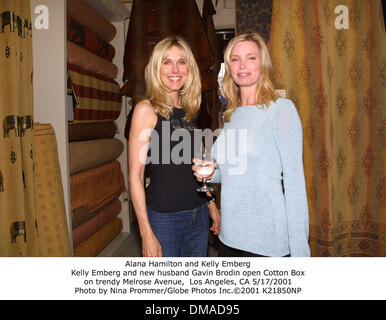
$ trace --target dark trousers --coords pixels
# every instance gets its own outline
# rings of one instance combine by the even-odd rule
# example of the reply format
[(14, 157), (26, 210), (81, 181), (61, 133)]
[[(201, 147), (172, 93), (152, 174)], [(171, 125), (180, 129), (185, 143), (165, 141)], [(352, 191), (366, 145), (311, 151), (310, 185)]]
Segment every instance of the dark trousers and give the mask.
[[(219, 240), (218, 256), (221, 257), (267, 257), (262, 255), (261, 255), (233, 248), (227, 246), (220, 241)], [(287, 255), (284, 257), (288, 257), (291, 255)]]

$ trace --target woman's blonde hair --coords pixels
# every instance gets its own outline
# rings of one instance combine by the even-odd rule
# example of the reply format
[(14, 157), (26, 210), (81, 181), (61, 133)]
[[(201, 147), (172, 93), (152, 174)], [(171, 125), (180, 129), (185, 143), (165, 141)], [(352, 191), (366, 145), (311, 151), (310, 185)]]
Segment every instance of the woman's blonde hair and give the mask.
[(199, 68), (189, 45), (186, 40), (179, 36), (172, 36), (164, 39), (157, 43), (153, 50), (152, 54), (145, 69), (146, 97), (152, 104), (156, 113), (167, 119), (169, 119), (173, 111), (173, 107), (168, 100), (167, 94), (168, 90), (163, 83), (160, 76), (160, 71), (161, 65), (165, 59), (168, 50), (174, 46), (179, 48), (182, 52), (183, 57), (188, 67), (188, 71), (187, 80), (184, 86), (180, 89), (179, 94), (182, 106), (186, 112), (185, 121), (191, 121), (196, 119), (201, 103), (201, 80)]
[(262, 37), (256, 33), (245, 33), (237, 36), (230, 40), (227, 47), (224, 52), (225, 72), (222, 84), (221, 85), (221, 92), (227, 100), (227, 106), (224, 114), (224, 118), (226, 122), (230, 121), (231, 116), (237, 107), (241, 104), (239, 87), (233, 80), (230, 68), (230, 59), (232, 50), (237, 43), (244, 41), (253, 41), (258, 46), (261, 60), (261, 65), (259, 82), (257, 83), (257, 87), (255, 101), (257, 105), (264, 105), (267, 109), (269, 106), (271, 101), (275, 101), (278, 98), (271, 80), (272, 64), (266, 44)]

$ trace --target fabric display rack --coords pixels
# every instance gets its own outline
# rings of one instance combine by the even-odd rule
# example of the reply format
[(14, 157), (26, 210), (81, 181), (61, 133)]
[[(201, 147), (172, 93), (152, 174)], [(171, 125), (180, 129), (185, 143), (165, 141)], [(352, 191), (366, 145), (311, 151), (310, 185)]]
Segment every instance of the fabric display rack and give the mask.
[(68, 94), (71, 95), (73, 117), (68, 125), (69, 149), (70, 188), (72, 219), (72, 237), (75, 257), (92, 257), (98, 255), (123, 229), (122, 221), (118, 216), (122, 209), (122, 204), (119, 197), (126, 189), (124, 177), (120, 164), (117, 160), (124, 150), (123, 143), (115, 137), (117, 130), (115, 121), (121, 113), (122, 101), (119, 84), (115, 81), (118, 70), (112, 61), (115, 56), (115, 49), (110, 43), (117, 33), (116, 28), (103, 16), (82, 0), (67, 0), (67, 55), (68, 77)]

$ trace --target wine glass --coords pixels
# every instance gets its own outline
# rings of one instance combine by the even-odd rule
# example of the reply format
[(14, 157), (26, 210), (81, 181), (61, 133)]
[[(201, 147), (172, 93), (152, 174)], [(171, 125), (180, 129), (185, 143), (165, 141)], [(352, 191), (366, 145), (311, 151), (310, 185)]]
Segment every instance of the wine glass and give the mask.
[(214, 165), (213, 158), (211, 152), (203, 150), (203, 151), (197, 154), (196, 153), (195, 159), (196, 158), (195, 164), (197, 168), (196, 172), (203, 178), (203, 183), (201, 187), (196, 190), (199, 192), (213, 192), (214, 190), (215, 189), (207, 185), (206, 180), (213, 172), (214, 170)]

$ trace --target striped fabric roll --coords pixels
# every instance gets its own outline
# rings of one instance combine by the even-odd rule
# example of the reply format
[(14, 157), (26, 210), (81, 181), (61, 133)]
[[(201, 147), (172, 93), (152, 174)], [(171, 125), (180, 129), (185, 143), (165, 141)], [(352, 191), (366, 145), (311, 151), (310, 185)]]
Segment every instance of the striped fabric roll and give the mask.
[(71, 41), (67, 41), (67, 62), (71, 64), (75, 65), (83, 69), (103, 76), (109, 79), (116, 79), (118, 72), (118, 68), (114, 64), (84, 48), (77, 45)]
[(74, 65), (68, 64), (69, 78), (69, 82), (68, 86), (76, 98), (77, 102), (74, 112), (74, 123), (81, 122), (112, 121), (119, 117), (122, 107), (122, 97), (120, 93), (120, 85), (115, 81), (88, 71), (82, 69)]
[(87, 27), (101, 38), (107, 42), (110, 42), (115, 36), (117, 32), (115, 26), (111, 24), (108, 20), (87, 4), (81, 0), (67, 0), (67, 15), (71, 16), (75, 20), (79, 23)]

